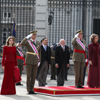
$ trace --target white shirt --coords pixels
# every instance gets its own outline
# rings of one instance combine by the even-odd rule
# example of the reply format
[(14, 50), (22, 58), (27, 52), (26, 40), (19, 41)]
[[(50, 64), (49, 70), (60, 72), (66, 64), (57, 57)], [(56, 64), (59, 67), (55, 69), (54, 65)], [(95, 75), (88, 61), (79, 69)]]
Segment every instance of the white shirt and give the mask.
[(46, 52), (47, 46), (47, 45), (42, 44)]
[(62, 49), (65, 49), (65, 44), (64, 46), (62, 46), (64, 45), (61, 45)]

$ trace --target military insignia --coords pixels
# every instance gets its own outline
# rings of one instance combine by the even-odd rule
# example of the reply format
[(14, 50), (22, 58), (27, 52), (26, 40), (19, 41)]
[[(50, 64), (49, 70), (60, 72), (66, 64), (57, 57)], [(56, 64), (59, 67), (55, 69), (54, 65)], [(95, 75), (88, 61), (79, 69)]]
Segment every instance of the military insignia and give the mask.
[(38, 51), (40, 46), (38, 44), (37, 49)]

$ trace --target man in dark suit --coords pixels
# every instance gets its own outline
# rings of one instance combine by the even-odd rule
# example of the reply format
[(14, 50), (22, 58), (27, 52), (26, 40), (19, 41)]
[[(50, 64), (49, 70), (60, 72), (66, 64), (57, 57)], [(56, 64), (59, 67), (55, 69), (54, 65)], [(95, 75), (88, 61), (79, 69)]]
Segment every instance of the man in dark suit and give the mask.
[(55, 65), (57, 69), (57, 86), (63, 86), (64, 85), (65, 73), (65, 67), (69, 67), (69, 61), (70, 55), (68, 47), (65, 45), (65, 41), (66, 40), (62, 39), (60, 41), (60, 46), (56, 47), (55, 54)]
[(56, 73), (55, 60), (55, 49), (57, 46), (58, 45), (54, 43), (52, 47), (51, 48), (51, 80), (56, 80)]
[(41, 56), (40, 60), (41, 64), (40, 62), (39, 73), (38, 78), (39, 86), (45, 86), (46, 82), (47, 72), (48, 74), (48, 69), (50, 65), (51, 59), (50, 61), (51, 57), (51, 50), (49, 46), (47, 46), (48, 42), (48, 39), (46, 38), (44, 38), (41, 46)]

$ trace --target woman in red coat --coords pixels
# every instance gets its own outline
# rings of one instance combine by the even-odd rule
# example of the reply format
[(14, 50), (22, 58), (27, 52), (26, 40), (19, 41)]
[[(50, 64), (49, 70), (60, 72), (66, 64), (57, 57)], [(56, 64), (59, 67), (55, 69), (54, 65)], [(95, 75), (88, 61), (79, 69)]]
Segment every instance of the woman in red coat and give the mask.
[(1, 95), (11, 95), (16, 94), (15, 86), (14, 75), (14, 67), (16, 66), (17, 68), (17, 62), (16, 47), (14, 45), (14, 38), (15, 37), (11, 36), (9, 37), (8, 38), (6, 44), (6, 46), (4, 46), (3, 51), (2, 63), (2, 67), (4, 70), (4, 76), (2, 85), (1, 90)]
[(92, 88), (96, 88), (100, 87), (100, 62), (99, 64), (100, 60), (100, 49), (98, 41), (99, 38), (97, 34), (92, 34), (90, 38), (90, 39), (92, 43), (90, 44), (89, 45), (89, 62), (90, 66), (89, 67), (88, 82), (88, 86)]

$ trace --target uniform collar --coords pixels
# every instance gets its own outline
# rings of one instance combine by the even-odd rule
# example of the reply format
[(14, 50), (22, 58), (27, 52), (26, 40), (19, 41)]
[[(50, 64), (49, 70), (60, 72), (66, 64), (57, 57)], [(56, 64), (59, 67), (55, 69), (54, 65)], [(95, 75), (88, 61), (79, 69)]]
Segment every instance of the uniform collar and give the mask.
[(36, 44), (36, 40), (34, 40), (31, 38), (30, 40)]

